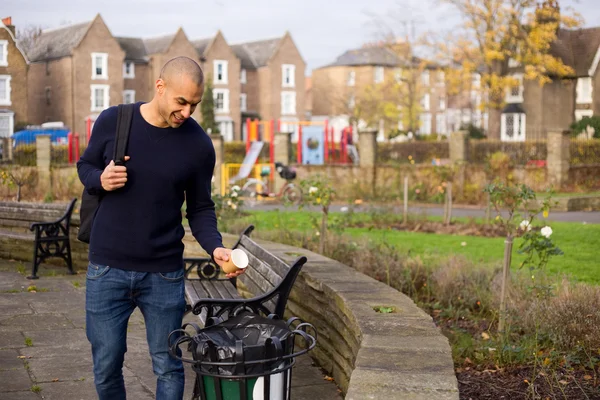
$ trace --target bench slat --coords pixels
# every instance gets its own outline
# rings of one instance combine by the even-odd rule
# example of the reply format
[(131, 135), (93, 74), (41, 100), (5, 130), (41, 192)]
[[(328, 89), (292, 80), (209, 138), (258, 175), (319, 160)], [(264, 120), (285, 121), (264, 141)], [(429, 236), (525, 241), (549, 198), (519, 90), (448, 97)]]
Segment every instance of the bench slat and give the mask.
[(258, 259), (269, 265), (280, 277), (284, 277), (287, 273), (290, 267), (283, 261), (275, 256), (259, 245), (247, 236), (241, 236), (240, 244), (248, 250), (248, 252)]

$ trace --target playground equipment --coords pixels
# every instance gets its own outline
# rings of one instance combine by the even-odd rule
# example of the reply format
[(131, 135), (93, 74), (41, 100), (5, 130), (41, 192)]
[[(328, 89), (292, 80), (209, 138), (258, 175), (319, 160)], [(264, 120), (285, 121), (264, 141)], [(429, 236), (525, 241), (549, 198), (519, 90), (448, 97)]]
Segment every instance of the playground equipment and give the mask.
[(258, 197), (271, 198), (280, 198), (289, 203), (294, 204), (298, 204), (302, 197), (302, 192), (299, 186), (295, 185), (293, 181), (296, 177), (296, 171), (280, 162), (275, 162), (275, 168), (281, 178), (285, 179), (286, 182), (277, 193), (269, 190), (269, 182), (266, 178), (271, 175), (272, 170), (270, 166), (263, 166), (260, 170), (260, 178), (249, 178), (240, 190), (240, 197), (251, 206), (254, 205)]

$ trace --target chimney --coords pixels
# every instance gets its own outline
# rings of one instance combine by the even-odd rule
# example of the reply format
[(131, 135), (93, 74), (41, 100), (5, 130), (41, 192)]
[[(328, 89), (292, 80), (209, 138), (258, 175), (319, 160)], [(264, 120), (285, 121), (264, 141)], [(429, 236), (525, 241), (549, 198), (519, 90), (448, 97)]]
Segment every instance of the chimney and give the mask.
[(2, 24), (5, 26), (12, 32), (13, 36), (16, 36), (16, 32), (15, 28), (12, 24), (12, 17), (7, 17), (2, 19)]

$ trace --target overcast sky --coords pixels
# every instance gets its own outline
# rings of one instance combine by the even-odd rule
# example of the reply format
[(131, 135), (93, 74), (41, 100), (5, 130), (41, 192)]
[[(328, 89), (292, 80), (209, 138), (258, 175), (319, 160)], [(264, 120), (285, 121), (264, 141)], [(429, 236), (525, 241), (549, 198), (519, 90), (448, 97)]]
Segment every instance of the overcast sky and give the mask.
[[(2, 0), (1, 17), (12, 16), (14, 25), (18, 28), (30, 25), (39, 25), (45, 28), (53, 28), (66, 24), (89, 21), (99, 12), (114, 36), (149, 37), (172, 33), (181, 25), (190, 39), (210, 37), (220, 28), (227, 41), (232, 44), (281, 36), (286, 30), (290, 32), (308, 66), (306, 72), (334, 61), (337, 56), (349, 49), (359, 47), (363, 42), (376, 40), (382, 31), (380, 22), (376, 22), (375, 16), (381, 16), (388, 23), (395, 21), (415, 21), (418, 29), (424, 31), (450, 30), (461, 21), (452, 7), (438, 0), (194, 0)], [(600, 26), (600, 0), (562, 0), (561, 4), (570, 5), (585, 17), (585, 26)]]

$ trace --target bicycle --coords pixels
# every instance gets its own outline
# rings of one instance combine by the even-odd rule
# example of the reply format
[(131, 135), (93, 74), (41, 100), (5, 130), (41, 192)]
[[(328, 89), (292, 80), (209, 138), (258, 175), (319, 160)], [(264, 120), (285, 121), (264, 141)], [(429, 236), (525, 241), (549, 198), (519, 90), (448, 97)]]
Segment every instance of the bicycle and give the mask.
[(287, 166), (280, 162), (275, 162), (275, 169), (278, 173), (280, 177), (286, 180), (286, 184), (282, 186), (278, 193), (270, 192), (267, 178), (271, 173), (270, 167), (262, 167), (260, 175), (262, 179), (252, 178), (248, 179), (246, 183), (242, 187), (240, 191), (240, 196), (244, 202), (253, 207), (258, 197), (273, 198), (281, 198), (284, 202), (292, 204), (299, 204), (302, 198), (302, 192), (299, 186), (292, 182), (296, 177), (296, 171), (292, 168)]

